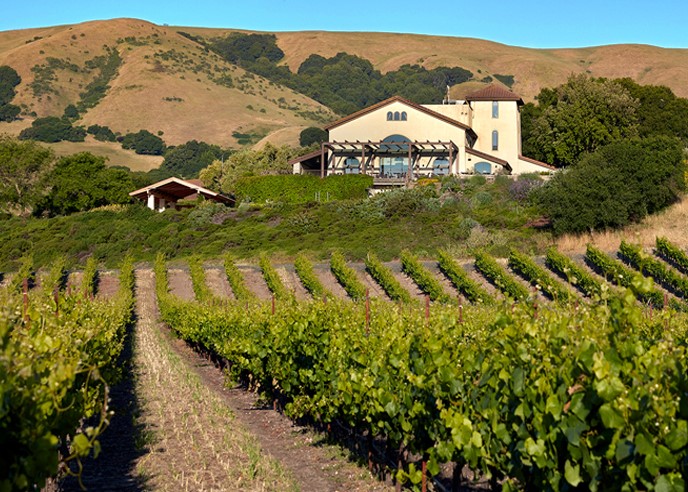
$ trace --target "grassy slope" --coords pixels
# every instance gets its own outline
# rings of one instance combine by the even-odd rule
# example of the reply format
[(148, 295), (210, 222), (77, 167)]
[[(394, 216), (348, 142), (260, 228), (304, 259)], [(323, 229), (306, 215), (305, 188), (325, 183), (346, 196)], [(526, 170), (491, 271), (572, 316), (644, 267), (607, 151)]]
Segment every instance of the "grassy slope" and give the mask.
[[(527, 100), (532, 100), (542, 87), (552, 87), (563, 83), (570, 74), (588, 71), (594, 76), (613, 77), (631, 77), (643, 84), (667, 85), (679, 96), (688, 98), (688, 49), (668, 49), (643, 45), (616, 45), (574, 49), (561, 49), (551, 50), (516, 47), (478, 39), (407, 34), (308, 31), (277, 33), (278, 45), (286, 53), (285, 62), (294, 71), (312, 52), (328, 57), (343, 51), (369, 59), (379, 69), (384, 72), (396, 69), (405, 64), (420, 64), (429, 68), (440, 66), (458, 66), (471, 70), (477, 79), (494, 74), (515, 75), (516, 81), (513, 88)], [(225, 34), (232, 31), (227, 29), (179, 28), (186, 31), (210, 37)]]
[[(28, 85), (34, 80), (33, 66), (45, 63), (46, 57), (54, 57), (83, 67), (86, 61), (104, 53), (103, 46), (117, 47), (123, 60), (118, 75), (110, 84), (111, 88), (99, 105), (89, 111), (78, 123), (86, 125), (97, 123), (123, 133), (145, 128), (152, 132), (163, 131), (167, 144), (177, 144), (196, 139), (227, 146), (238, 146), (232, 132), (257, 134), (258, 138), (283, 128), (308, 126), (332, 119), (331, 112), (309, 98), (249, 74), (238, 67), (228, 64), (212, 53), (206, 53), (200, 46), (178, 34), (175, 29), (132, 19), (117, 19), (39, 30), (0, 32), (0, 63), (12, 66), (23, 78), (15, 102), (42, 116), (51, 114), (60, 115), (66, 105), (78, 101), (80, 93), (95, 75), (61, 69), (56, 71), (57, 80), (51, 84), (57, 92), (36, 97)], [(234, 82), (234, 88), (223, 87), (208, 79), (227, 69)], [(173, 50), (177, 53), (174, 59), (163, 60), (153, 55)], [(320, 120), (298, 112), (320, 113)], [(128, 37), (137, 38), (135, 43), (123, 41)], [(35, 35), (43, 38), (28, 43)], [(200, 63), (207, 63), (206, 67), (198, 68)], [(182, 99), (168, 101), (164, 98)], [(280, 97), (286, 102), (280, 105)]]

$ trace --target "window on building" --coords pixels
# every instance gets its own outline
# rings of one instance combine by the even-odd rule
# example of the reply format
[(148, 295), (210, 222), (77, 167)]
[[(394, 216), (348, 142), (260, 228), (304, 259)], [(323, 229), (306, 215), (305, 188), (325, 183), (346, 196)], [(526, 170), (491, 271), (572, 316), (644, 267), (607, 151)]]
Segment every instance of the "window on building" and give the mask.
[(400, 119), (400, 114), (398, 111), (394, 113), (394, 119), (395, 121), (399, 121)]
[(387, 119), (388, 121), (392, 121), (393, 119), (393, 114), (391, 111), (387, 113)]
[(474, 172), (477, 174), (491, 174), (492, 172), (492, 167), (490, 163), (483, 161), (479, 162), (474, 165)]
[(442, 157), (435, 159), (433, 163), (433, 175), (448, 175), (450, 170), (449, 159)]
[(360, 174), (360, 162), (358, 158), (353, 157), (349, 157), (345, 159), (344, 170), (344, 174)]
[(492, 104), (492, 117), (495, 118), (499, 118), (499, 105), (498, 101), (493, 101)]
[(401, 112), (401, 121), (407, 121), (407, 113), (405, 112)]
[(499, 146), (499, 137), (498, 132), (499, 131), (495, 130), (492, 133), (492, 150), (494, 151), (498, 150)]

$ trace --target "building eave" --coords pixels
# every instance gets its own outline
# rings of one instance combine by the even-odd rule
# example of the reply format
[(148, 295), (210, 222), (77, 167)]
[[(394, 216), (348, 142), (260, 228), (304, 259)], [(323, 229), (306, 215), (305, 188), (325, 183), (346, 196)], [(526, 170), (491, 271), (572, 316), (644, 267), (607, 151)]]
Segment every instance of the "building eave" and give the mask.
[(472, 128), (465, 124), (418, 104), (412, 102), (399, 96), (394, 96), (358, 111), (325, 126), (324, 129), (328, 131), (332, 129), (359, 118), (363, 116), (393, 103), (398, 102), (445, 122), (471, 132), (475, 134)]

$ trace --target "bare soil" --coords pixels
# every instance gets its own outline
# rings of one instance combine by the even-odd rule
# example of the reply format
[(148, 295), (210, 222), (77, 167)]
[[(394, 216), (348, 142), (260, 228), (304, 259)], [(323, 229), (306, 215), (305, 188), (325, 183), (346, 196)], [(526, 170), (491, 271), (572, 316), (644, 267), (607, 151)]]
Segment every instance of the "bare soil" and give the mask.
[(313, 298), (303, 285), (295, 271), (293, 264), (283, 264), (274, 266), (286, 288), (290, 291), (294, 293), (294, 295), (298, 301), (310, 300)]
[(187, 269), (177, 268), (168, 269), (168, 281), (170, 293), (184, 300), (194, 300), (195, 296), (189, 272)]
[(335, 296), (341, 299), (348, 299), (348, 295), (344, 289), (339, 283), (331, 272), (329, 264), (314, 264), (314, 272), (321, 282), (324, 288)]
[(384, 264), (390, 269), (394, 276), (403, 288), (410, 294), (413, 299), (420, 301), (424, 301), (425, 297), (424, 293), (411, 278), (402, 271), (402, 266), (400, 261), (390, 262)]
[(245, 284), (248, 289), (255, 294), (258, 299), (264, 300), (268, 300), (271, 298), (271, 294), (263, 277), (261, 269), (256, 265), (245, 264), (241, 265), (236, 265), (243, 275)]
[(390, 299), (381, 287), (377, 283), (367, 272), (363, 263), (349, 263), (349, 266), (355, 270), (360, 282), (361, 281), (369, 290), (370, 298), (379, 298), (383, 300), (390, 301)]
[(216, 296), (223, 299), (235, 299), (234, 295), (228, 281), (223, 268), (211, 267), (206, 267), (205, 271), (207, 284), (212, 293)]
[(99, 271), (98, 276), (96, 292), (96, 298), (108, 299), (114, 296), (119, 289), (119, 283), (118, 272), (112, 271)]

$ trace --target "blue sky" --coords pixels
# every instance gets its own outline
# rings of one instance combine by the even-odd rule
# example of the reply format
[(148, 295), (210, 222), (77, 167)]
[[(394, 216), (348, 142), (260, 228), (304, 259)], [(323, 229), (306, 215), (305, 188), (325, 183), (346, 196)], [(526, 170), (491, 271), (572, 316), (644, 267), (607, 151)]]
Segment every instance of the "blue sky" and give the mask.
[(0, 21), (0, 31), (75, 23), (91, 20), (125, 17), (139, 18), (159, 24), (182, 26), (220, 27), (264, 31), (290, 31), (311, 30), (397, 32), (481, 38), (511, 45), (540, 48), (580, 47), (624, 43), (648, 44), (670, 48), (688, 48), (688, 0), (548, 0), (492, 0), (485, 2), (478, 0), (398, 0), (394, 1), (352, 0), (333, 2), (310, 0), (200, 0), (183, 2), (174, 0), (75, 0), (25, 0), (5, 3)]

